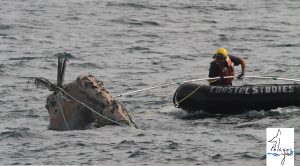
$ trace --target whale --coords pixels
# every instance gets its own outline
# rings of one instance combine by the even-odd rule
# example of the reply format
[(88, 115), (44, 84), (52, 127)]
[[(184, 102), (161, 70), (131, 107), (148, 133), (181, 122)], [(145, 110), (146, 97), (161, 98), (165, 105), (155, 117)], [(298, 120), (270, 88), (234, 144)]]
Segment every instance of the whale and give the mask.
[(108, 125), (112, 125), (127, 126), (137, 128), (137, 126), (129, 114), (124, 104), (114, 98), (104, 86), (103, 82), (98, 80), (92, 75), (79, 75), (74, 81), (64, 85), (64, 78), (67, 59), (65, 59), (58, 57), (58, 66), (57, 83), (55, 84), (51, 82), (47, 79), (42, 77), (33, 77), (34, 83), (37, 87), (41, 87), (48, 88), (52, 93), (47, 98), (45, 107), (49, 114), (49, 124), (48, 129), (53, 130), (65, 131), (68, 130), (82, 130), (95, 127), (96, 128), (102, 127)]

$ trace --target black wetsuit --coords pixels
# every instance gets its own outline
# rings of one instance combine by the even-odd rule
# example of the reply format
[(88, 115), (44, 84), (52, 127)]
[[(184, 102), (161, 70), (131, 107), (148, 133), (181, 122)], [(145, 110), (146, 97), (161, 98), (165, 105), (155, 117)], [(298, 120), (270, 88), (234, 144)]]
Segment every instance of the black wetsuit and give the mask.
[[(211, 78), (216, 77), (220, 77), (220, 71), (221, 71), (224, 66), (225, 68), (226, 62), (224, 62), (223, 66), (220, 66), (220, 64), (218, 64), (214, 61), (210, 63), (209, 76)], [(234, 65), (235, 66), (236, 66), (240, 65), (242, 61), (241, 58), (239, 58), (235, 56), (229, 55), (230, 60), (231, 60)], [(219, 80), (217, 81), (216, 81), (210, 84), (211, 85), (217, 85), (224, 86), (229, 85), (224, 82), (224, 81)]]

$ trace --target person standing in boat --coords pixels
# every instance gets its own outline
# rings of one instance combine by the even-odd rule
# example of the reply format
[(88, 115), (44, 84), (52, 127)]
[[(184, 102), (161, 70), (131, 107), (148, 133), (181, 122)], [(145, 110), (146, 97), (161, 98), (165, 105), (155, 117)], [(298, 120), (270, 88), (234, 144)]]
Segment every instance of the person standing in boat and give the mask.
[(241, 66), (242, 72), (238, 76), (237, 78), (241, 80), (244, 77), (246, 69), (246, 62), (242, 59), (238, 57), (234, 56), (228, 54), (228, 51), (224, 48), (218, 48), (216, 52), (213, 57), (215, 59), (210, 63), (209, 76), (211, 78), (216, 77), (220, 77), (220, 79), (211, 80), (209, 81), (209, 85), (214, 86), (231, 86), (232, 84), (232, 80), (234, 79), (227, 79), (223, 77), (230, 76), (234, 76), (234, 66), (242, 65)]

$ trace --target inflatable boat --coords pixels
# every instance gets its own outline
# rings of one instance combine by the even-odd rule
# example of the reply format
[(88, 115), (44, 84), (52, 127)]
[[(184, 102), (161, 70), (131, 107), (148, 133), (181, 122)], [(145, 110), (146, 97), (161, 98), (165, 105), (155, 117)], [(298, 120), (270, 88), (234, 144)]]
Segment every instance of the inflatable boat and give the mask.
[(235, 114), (244, 112), (248, 110), (268, 110), (275, 109), (279, 107), (296, 106), (300, 106), (300, 84), (269, 84), (234, 86), (214, 86), (204, 85), (192, 83), (185, 83), (180, 85), (174, 94), (173, 101), (176, 107), (180, 108), (188, 112), (193, 112), (201, 110), (209, 113), (216, 114)]

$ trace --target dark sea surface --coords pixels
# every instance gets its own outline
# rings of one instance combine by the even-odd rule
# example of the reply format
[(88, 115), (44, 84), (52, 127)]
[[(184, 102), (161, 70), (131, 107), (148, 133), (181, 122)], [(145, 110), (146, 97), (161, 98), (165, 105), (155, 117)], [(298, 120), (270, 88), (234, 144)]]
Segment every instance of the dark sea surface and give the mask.
[[(62, 132), (47, 130), (49, 119), (48, 113), (45, 108), (46, 98), (50, 93), (46, 90), (36, 88), (23, 77), (42, 76), (56, 82), (57, 58), (54, 54), (62, 52), (71, 52), (66, 73), (66, 82), (71, 82), (81, 74), (92, 74), (102, 81), (111, 94), (115, 95), (166, 83), (207, 77), (209, 65), (213, 54), (218, 47), (225, 47), (234, 55), (244, 58), (248, 62), (247, 75), (274, 75), (287, 78), (300, 78), (300, 0), (246, 0), (242, 1), (238, 0), (179, 0), (173, 1), (147, 0), (48, 0), (0, 0), (0, 148), (0, 164), (69, 165), (85, 164), (100, 165), (190, 165), (254, 166), (265, 165), (266, 151), (266, 127), (288, 127), (295, 128), (295, 165), (299, 165), (300, 131), (300, 108), (295, 107), (281, 108), (269, 111), (251, 111), (240, 115), (222, 116), (198, 115), (199, 119), (189, 120), (184, 119), (187, 113), (172, 106), (172, 98), (177, 85), (118, 98), (125, 103), (131, 115), (140, 128), (136, 129), (114, 126), (84, 130)], [(268, 80), (253, 80), (245, 79), (243, 83), (275, 83)], [(240, 73), (240, 67), (236, 67), (236, 73)], [(234, 84), (242, 84), (237, 80)]]

